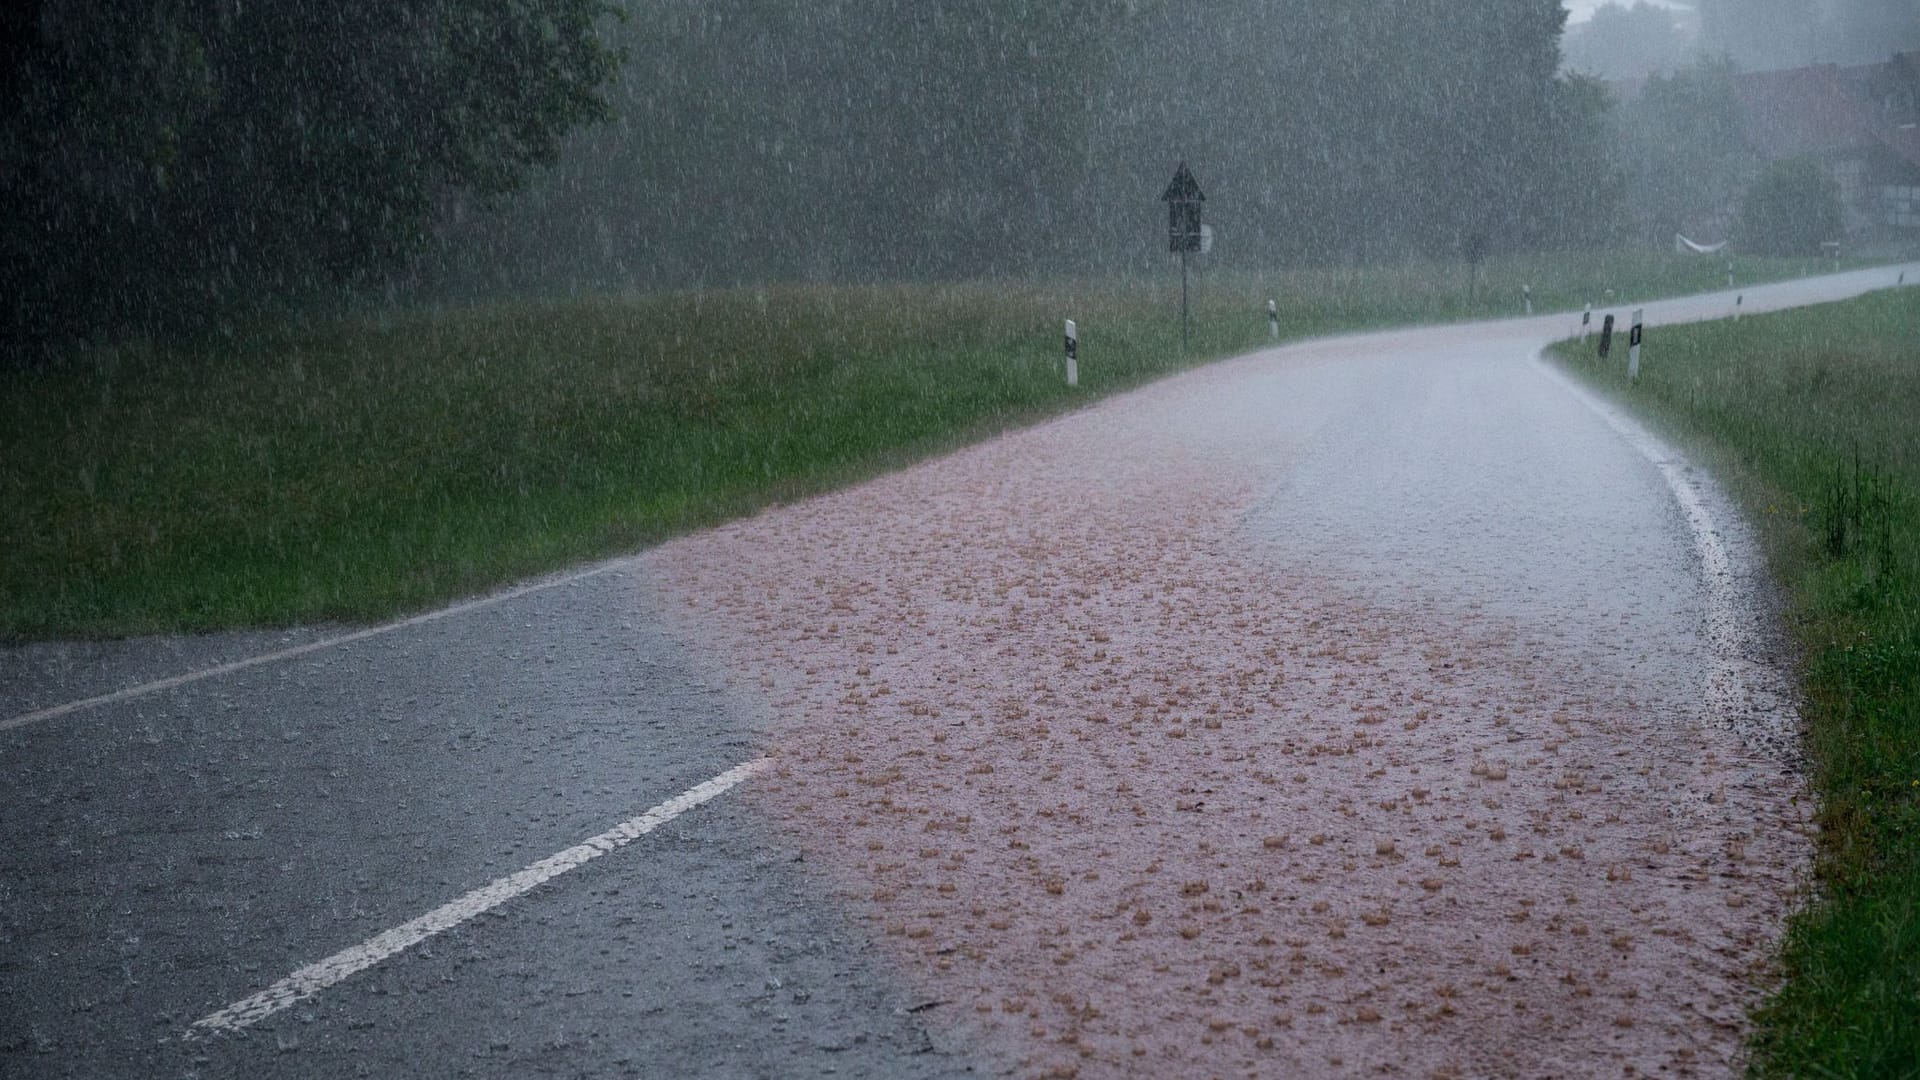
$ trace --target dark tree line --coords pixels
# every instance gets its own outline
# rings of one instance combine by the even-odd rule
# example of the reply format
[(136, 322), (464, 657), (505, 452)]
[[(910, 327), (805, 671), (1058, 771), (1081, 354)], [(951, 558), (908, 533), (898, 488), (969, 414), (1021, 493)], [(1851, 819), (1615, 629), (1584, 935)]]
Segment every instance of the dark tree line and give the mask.
[(1207, 190), (1219, 261), (1268, 266), (1592, 243), (1610, 228), (1618, 184), (1607, 163), (1603, 96), (1596, 84), (1556, 77), (1564, 13), (1557, 0), (892, 0), (619, 0), (619, 20), (598, 0), (354, 0), (303, 4), (131, 0), (72, 9), (47, 3), (10, 14), (0, 96), (0, 153), (6, 161), (0, 240), (7, 336), (15, 341), (130, 327), (194, 325), (238, 306), (402, 277), (480, 289), (872, 279), (1146, 268), (1163, 250), (1156, 196), (1179, 159), (1191, 162)]
[(1084, 206), (1098, 77), (1107, 72), (1117, 0), (1060, 0), (1032, 4), (992, 0), (818, 0), (801, 5), (769, 0), (632, 1), (621, 44), (629, 60), (610, 93), (616, 119), (578, 136), (560, 166), (500, 215), (473, 204), (450, 229), (450, 263), (482, 266), (514, 286), (575, 280), (691, 284), (772, 278), (845, 279), (987, 272), (1024, 263), (1041, 233), (1067, 234)]
[(265, 300), (308, 296), (319, 286), (368, 280), (402, 265), (432, 227), (441, 204), (454, 193), (503, 193), (516, 187), (527, 165), (553, 160), (568, 129), (605, 111), (599, 90), (617, 63), (594, 29), (606, 10), (599, 0), (346, 0), (319, 3), (239, 3), (232, 0), (128, 0), (112, 3), (7, 5), (0, 39), (0, 331), (11, 345), (134, 328), (189, 327)]
[(579, 136), (560, 167), (503, 215), (478, 213), (448, 232), (449, 260), (511, 286), (589, 282), (692, 284), (788, 278), (829, 279), (1137, 269), (1154, 257), (1158, 194), (1179, 159), (1191, 162), (1208, 193), (1220, 260), (1263, 265), (1457, 253), (1475, 236), (1489, 251), (1595, 242), (1611, 229), (1618, 182), (1607, 162), (1604, 92), (1594, 82), (1556, 77), (1564, 12), (1556, 0), (1055, 0), (950, 0), (934, 6), (905, 0), (710, 0), (697, 4), (634, 0), (624, 42), (631, 59), (611, 97), (617, 121)]
[(1124, 49), (1129, 59), (1114, 76), (1119, 98), (1145, 103), (1137, 112), (1112, 112), (1119, 156), (1112, 164), (1134, 174), (1103, 196), (1117, 206), (1139, 198), (1175, 150), (1212, 175), (1223, 244), (1244, 258), (1271, 263), (1457, 254), (1473, 238), (1495, 250), (1586, 242), (1603, 223), (1608, 180), (1600, 121), (1606, 103), (1593, 84), (1556, 79), (1564, 12), (1555, 0), (1308, 2), (1301, 0), (1235, 0), (1222, 4), (1169, 3), (1141, 10)]

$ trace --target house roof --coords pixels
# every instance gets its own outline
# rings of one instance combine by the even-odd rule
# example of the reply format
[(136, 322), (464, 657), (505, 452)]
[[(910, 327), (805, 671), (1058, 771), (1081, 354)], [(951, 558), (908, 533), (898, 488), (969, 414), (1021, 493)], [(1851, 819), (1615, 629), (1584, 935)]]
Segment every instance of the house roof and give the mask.
[(1754, 149), (1769, 159), (1861, 149), (1878, 143), (1875, 107), (1865, 83), (1882, 64), (1848, 69), (1829, 64), (1792, 69), (1742, 74), (1736, 77), (1736, 95), (1744, 134)]

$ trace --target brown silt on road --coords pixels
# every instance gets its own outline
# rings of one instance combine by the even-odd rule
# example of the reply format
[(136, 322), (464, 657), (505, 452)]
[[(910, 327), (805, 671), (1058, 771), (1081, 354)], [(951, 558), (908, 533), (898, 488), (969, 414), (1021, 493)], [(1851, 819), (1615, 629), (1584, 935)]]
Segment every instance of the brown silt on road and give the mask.
[(1765, 589), (1737, 516), (1706, 479), (1617, 415), (1611, 421), (1533, 356), (1566, 327), (1546, 319), (1309, 343), (1213, 366), (861, 486), (669, 544), (649, 558), (686, 626), (768, 710), (775, 769), (749, 796), (823, 871), (955, 1033), (1020, 1075), (1723, 1075), (1731, 1069), (1809, 855), (1810, 815), (1792, 755), (1794, 712), (1769, 640)]

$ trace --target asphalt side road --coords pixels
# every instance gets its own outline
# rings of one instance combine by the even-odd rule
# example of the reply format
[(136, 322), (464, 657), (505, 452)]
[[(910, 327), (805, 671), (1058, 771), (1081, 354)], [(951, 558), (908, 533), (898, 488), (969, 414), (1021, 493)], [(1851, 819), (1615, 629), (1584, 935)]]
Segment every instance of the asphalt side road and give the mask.
[[(0, 1074), (11, 1077), (409, 1075), (944, 1076), (970, 1073), (971, 1063), (934, 1043), (921, 1024), (929, 1005), (906, 998), (868, 958), (863, 936), (834, 915), (804, 863), (768, 839), (724, 794), (612, 852), (249, 1025), (204, 1032), (191, 1025), (302, 969), (570, 847), (747, 761), (755, 722), (691, 667), (681, 646), (645, 618), (645, 585), (620, 567), (481, 609), (0, 731)], [(62, 663), (57, 646), (33, 649), (37, 679), (19, 673), (0, 688), (0, 716), (47, 706), (50, 683), (98, 693), (88, 674), (113, 669), (150, 675), (169, 658), (224, 657), (218, 638), (187, 645), (82, 646), (92, 663)], [(286, 643), (249, 637), (225, 652)]]

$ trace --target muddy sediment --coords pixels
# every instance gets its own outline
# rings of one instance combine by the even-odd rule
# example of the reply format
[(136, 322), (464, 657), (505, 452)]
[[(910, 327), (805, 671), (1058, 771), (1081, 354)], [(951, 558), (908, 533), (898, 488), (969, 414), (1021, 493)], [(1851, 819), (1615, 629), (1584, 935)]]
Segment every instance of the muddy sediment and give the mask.
[(1285, 470), (1308, 438), (1242, 423), (1243, 431), (1194, 421), (1195, 400), (1215, 400), (1232, 428), (1237, 380), (1267, 376), (1291, 363), (1287, 352), (1194, 374), (826, 498), (784, 508), (661, 548), (649, 557), (689, 632), (715, 652), (776, 719), (766, 741), (778, 765), (747, 797), (823, 867), (854, 910), (931, 1002), (934, 1017), (1023, 1075), (1722, 1075), (1733, 1067), (1809, 847), (1798, 782), (1724, 726), (1711, 721), (1684, 679), (1626, 678), (1616, 663), (1556, 648), (1517, 614), (1428, 592), (1366, 589), (1364, 580), (1295, 573), (1279, 547), (1248, 536), (1271, 476)]

